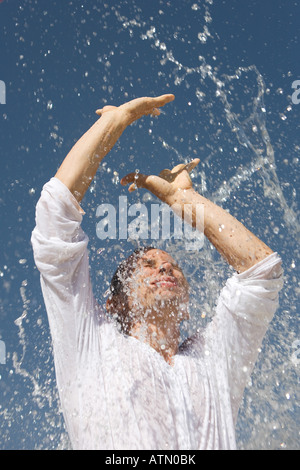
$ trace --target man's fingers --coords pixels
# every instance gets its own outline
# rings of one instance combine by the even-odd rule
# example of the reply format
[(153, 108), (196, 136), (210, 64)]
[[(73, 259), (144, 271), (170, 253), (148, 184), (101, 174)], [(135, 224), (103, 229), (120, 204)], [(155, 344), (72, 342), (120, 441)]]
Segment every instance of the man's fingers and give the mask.
[[(142, 187), (145, 182), (146, 182), (147, 176), (139, 173), (133, 172), (134, 173), (130, 173), (123, 177), (120, 181), (121, 185), (125, 186), (126, 185), (130, 183), (134, 183), (130, 186), (129, 191), (132, 186)], [(131, 191), (133, 190), (132, 188)]]
[(186, 164), (180, 164), (174, 167), (171, 171), (171, 173), (179, 173), (184, 170), (185, 170), (189, 173), (199, 164), (200, 160), (201, 159), (197, 158), (195, 159), (194, 159), (190, 162)]
[(108, 105), (100, 109), (97, 109), (95, 112), (95, 113), (100, 116), (105, 112), (110, 111), (117, 108), (115, 107), (117, 106)]
[(159, 176), (151, 175), (152, 176), (142, 174), (137, 172), (133, 172), (128, 174), (121, 179), (120, 183), (124, 186), (131, 183), (129, 190), (132, 191), (134, 190), (133, 186), (138, 187), (143, 187), (151, 190), (156, 188), (158, 181), (161, 185), (161, 180), (168, 182), (172, 182), (180, 172), (185, 171), (190, 172), (199, 164), (200, 160), (198, 158), (193, 160), (187, 164), (180, 164), (175, 167), (171, 170), (167, 169), (162, 170), (159, 174)]
[(134, 192), (137, 188), (142, 187), (151, 190), (149, 184), (147, 186), (147, 178), (149, 182), (149, 176), (138, 173), (134, 172), (136, 173), (131, 173), (122, 178), (120, 182), (123, 186), (130, 184), (129, 188), (128, 189), (129, 192)]
[(129, 192), (132, 192), (136, 190), (137, 189), (137, 185), (134, 183), (135, 184), (131, 184), (128, 189)]
[(127, 175), (122, 178), (120, 182), (123, 186), (130, 184), (129, 188), (129, 192), (133, 192), (136, 188), (141, 187), (148, 190), (159, 197), (164, 194), (168, 193), (170, 188), (169, 183), (158, 176), (154, 175), (146, 175), (134, 172)]
[(159, 116), (161, 113), (159, 108), (163, 107), (163, 106), (172, 101), (176, 98), (173, 94), (166, 94), (158, 97), (150, 98), (145, 98), (145, 107), (143, 113), (145, 115)]
[(160, 177), (169, 182), (170, 182), (174, 181), (177, 176), (183, 171), (185, 170), (189, 173), (199, 164), (200, 160), (199, 158), (193, 160), (187, 164), (179, 164), (175, 166), (172, 170), (166, 169), (162, 170), (159, 174)]
[(178, 164), (178, 165), (174, 167), (171, 171), (172, 174), (178, 173), (184, 170), (184, 168), (185, 170), (187, 165), (183, 164)]
[[(126, 107), (127, 109), (131, 109), (135, 112), (138, 112), (136, 117), (140, 117), (143, 115), (147, 115), (151, 114), (153, 116), (158, 116), (161, 114), (159, 108), (172, 101), (176, 98), (173, 94), (165, 94), (158, 97), (151, 98), (147, 97), (142, 98), (138, 98), (123, 104), (119, 107)], [(98, 109), (94, 112), (101, 117), (105, 112), (110, 111), (117, 108), (115, 106), (107, 105), (100, 109)]]
[(156, 116), (160, 115), (160, 111), (158, 108), (162, 107), (176, 98), (173, 94), (165, 94), (158, 97), (148, 97), (142, 98), (144, 106), (145, 106), (145, 114), (150, 114)]
[(191, 172), (200, 162), (200, 160), (201, 159), (197, 158), (193, 160), (187, 164), (185, 166), (186, 171)]
[(165, 94), (158, 97), (153, 98), (154, 106), (156, 108), (163, 106), (168, 103), (174, 100), (175, 98), (176, 97), (172, 94)]
[(155, 108), (154, 108), (151, 114), (153, 116), (159, 116), (161, 114), (159, 109)]

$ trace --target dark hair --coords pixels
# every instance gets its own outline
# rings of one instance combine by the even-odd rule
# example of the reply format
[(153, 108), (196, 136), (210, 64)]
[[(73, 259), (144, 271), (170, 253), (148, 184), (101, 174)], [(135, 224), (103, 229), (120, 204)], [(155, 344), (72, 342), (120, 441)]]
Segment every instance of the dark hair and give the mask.
[(152, 245), (136, 249), (128, 258), (122, 261), (119, 265), (112, 278), (110, 286), (110, 297), (116, 296), (122, 293), (126, 295), (125, 281), (130, 278), (136, 266), (136, 262), (141, 258), (143, 254), (150, 250), (155, 249)]

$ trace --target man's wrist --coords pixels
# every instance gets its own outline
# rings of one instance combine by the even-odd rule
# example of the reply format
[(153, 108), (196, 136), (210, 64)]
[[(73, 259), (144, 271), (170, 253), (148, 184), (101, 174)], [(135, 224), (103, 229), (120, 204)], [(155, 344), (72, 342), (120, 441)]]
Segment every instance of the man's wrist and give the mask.
[(99, 125), (99, 131), (106, 134), (106, 138), (112, 141), (119, 138), (125, 129), (129, 126), (130, 122), (128, 117), (125, 113), (121, 112), (117, 109), (110, 111), (103, 114), (96, 123), (97, 128)]
[(175, 204), (180, 206), (183, 208), (185, 203), (186, 204), (191, 204), (193, 201), (196, 193), (193, 188), (185, 189), (178, 188), (175, 192), (167, 196), (166, 197), (166, 201), (170, 206), (175, 205)]

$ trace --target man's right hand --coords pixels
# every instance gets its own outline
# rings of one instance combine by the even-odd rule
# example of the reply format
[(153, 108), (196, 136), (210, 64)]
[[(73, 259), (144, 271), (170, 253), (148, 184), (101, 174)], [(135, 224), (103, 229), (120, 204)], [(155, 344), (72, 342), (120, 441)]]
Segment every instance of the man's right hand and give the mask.
[(164, 202), (166, 202), (170, 205), (172, 205), (174, 201), (174, 197), (179, 191), (192, 189), (192, 182), (188, 174), (199, 164), (200, 160), (197, 158), (186, 164), (180, 164), (176, 166), (171, 170), (167, 169), (161, 171), (158, 176), (154, 175), (146, 175), (139, 173), (131, 173), (123, 177), (120, 182), (123, 186), (130, 184), (128, 191), (130, 192), (134, 191), (137, 187), (141, 187), (151, 192)]

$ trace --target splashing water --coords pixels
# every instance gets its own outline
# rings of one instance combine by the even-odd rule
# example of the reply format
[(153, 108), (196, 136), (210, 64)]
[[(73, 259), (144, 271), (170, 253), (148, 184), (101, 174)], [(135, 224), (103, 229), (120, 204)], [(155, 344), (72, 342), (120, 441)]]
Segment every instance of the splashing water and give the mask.
[[(117, 87), (112, 71), (114, 58), (126, 39), (128, 61), (136, 46), (139, 55), (152, 60), (158, 77), (155, 94), (163, 79), (179, 101), (178, 107), (174, 101), (172, 131), (164, 125), (164, 119), (171, 119), (171, 112), (166, 108), (159, 119), (161, 128), (152, 120), (135, 125), (132, 133), (124, 137), (108, 161), (104, 162), (90, 188), (85, 206), (87, 215), (86, 228), (90, 237), (90, 255), (95, 293), (105, 303), (104, 295), (109, 286), (111, 277), (118, 263), (141, 243), (136, 240), (108, 240), (100, 243), (95, 234), (95, 209), (100, 201), (115, 203), (120, 192), (119, 178), (128, 171), (159, 173), (164, 167), (187, 162), (198, 155), (202, 163), (191, 174), (195, 189), (208, 198), (226, 208), (274, 249), (279, 251), (284, 260), (285, 286), (280, 299), (281, 304), (267, 334), (259, 359), (244, 397), (237, 425), (238, 447), (242, 449), (257, 449), (297, 448), (299, 437), (297, 421), (299, 378), (297, 311), (297, 294), (296, 268), (299, 257), (299, 223), (297, 217), (296, 188), (292, 181), (284, 182), (278, 169), (282, 164), (277, 157), (268, 128), (268, 108), (265, 102), (269, 92), (262, 75), (255, 65), (237, 67), (229, 74), (222, 73), (216, 57), (205, 57), (205, 48), (219, 36), (213, 30), (212, 0), (189, 5), (192, 14), (196, 16), (202, 26), (195, 36), (201, 46), (201, 55), (183, 58), (180, 46), (191, 43), (189, 32), (182, 24), (169, 25), (169, 33), (158, 20), (167, 15), (161, 3), (155, 19), (147, 16), (135, 1), (124, 13), (123, 4), (93, 8), (105, 30), (110, 30), (109, 19), (114, 26), (114, 40), (110, 43), (101, 37), (97, 63), (103, 64), (105, 72), (102, 82), (103, 102), (113, 95)], [(17, 351), (8, 356), (9, 370), (5, 379), (0, 379), (4, 399), (0, 407), (2, 448), (13, 447), (13, 433), (18, 437), (21, 447), (49, 448), (68, 448), (69, 444), (60, 412), (56, 389), (51, 346), (43, 305), (34, 303), (37, 287), (33, 282), (21, 280), (20, 287), (21, 314), (15, 321), (19, 342)], [(190, 309), (193, 320), (183, 328), (183, 337), (191, 334), (210, 320), (217, 299), (216, 294), (232, 271), (208, 243), (198, 252), (187, 252), (181, 240), (156, 240), (156, 246), (170, 252), (182, 267), (196, 295), (192, 295)], [(78, 37), (74, 52), (81, 56), (89, 57), (88, 49), (99, 33), (85, 35), (81, 31), (91, 19), (91, 15), (84, 16), (69, 2)], [(124, 67), (124, 80), (134, 93), (140, 82), (134, 77), (130, 66)], [(131, 201), (149, 204), (156, 199), (150, 194), (137, 190)], [(90, 71), (85, 73), (81, 93), (89, 86), (87, 80), (97, 75), (92, 66)], [(46, 113), (55, 111), (55, 99), (45, 98)], [(50, 139), (56, 151), (63, 143), (50, 133)], [(28, 271), (27, 259), (21, 256), (20, 269)], [(30, 183), (29, 197), (38, 195)], [(31, 437), (30, 443), (19, 435), (28, 433)], [(299, 160), (295, 159), (290, 164), (295, 171)], [(147, 124), (151, 128), (145, 133)]]

